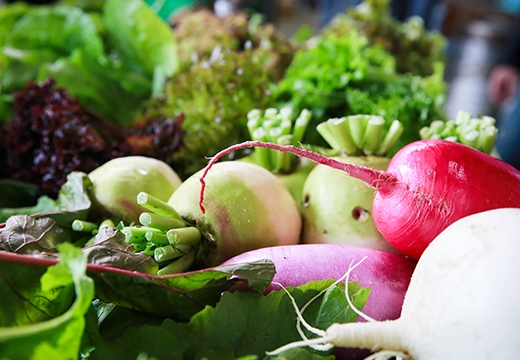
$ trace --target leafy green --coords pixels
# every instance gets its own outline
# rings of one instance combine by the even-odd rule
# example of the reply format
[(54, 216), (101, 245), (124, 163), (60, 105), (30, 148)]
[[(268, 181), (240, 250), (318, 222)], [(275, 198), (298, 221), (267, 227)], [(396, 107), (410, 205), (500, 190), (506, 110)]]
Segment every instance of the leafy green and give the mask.
[[(67, 177), (67, 181), (61, 186), (60, 191), (56, 200), (50, 198), (46, 196), (40, 197), (35, 205), (27, 207), (0, 208), (0, 222), (5, 222), (9, 217), (17, 215), (36, 215), (42, 217), (50, 217), (57, 221), (61, 225), (69, 227), (73, 220), (80, 219), (85, 219), (91, 206), (91, 201), (87, 194), (87, 188), (92, 184), (85, 173), (79, 172), (71, 172)], [(22, 192), (19, 196), (24, 196)], [(15, 185), (21, 186), (20, 183)]]
[(0, 359), (77, 359), (80, 351), (81, 340), (85, 325), (85, 314), (89, 308), (94, 296), (94, 286), (92, 280), (86, 276), (86, 260), (81, 251), (70, 244), (63, 244), (59, 249), (61, 253), (60, 262), (48, 268), (37, 266), (28, 267), (20, 264), (5, 262), (0, 262), (0, 291), (3, 305), (0, 309), (1, 318), (0, 337)]
[[(166, 319), (159, 325), (156, 319), (148, 319), (141, 316), (136, 318), (125, 309), (122, 313), (116, 310), (103, 319), (100, 330), (106, 321), (110, 322), (110, 328), (118, 328), (118, 332), (108, 331), (105, 326), (102, 336), (104, 342), (92, 354), (92, 359), (136, 358), (139, 353), (143, 352), (158, 359), (201, 359), (205, 357), (211, 359), (234, 359), (245, 357), (260, 359), (265, 358), (265, 352), (301, 338), (296, 329), (296, 313), (289, 296), (282, 290), (272, 292), (266, 296), (253, 292), (243, 292), (225, 293), (215, 307), (207, 307), (193, 316), (187, 324)], [(324, 329), (336, 322), (352, 322), (357, 316), (349, 307), (345, 297), (344, 284), (327, 289), (324, 295), (313, 302), (302, 314), (311, 325)], [(333, 281), (320, 281), (307, 284), (297, 288), (288, 289), (300, 308), (313, 297), (330, 286)], [(315, 359), (328, 358), (326, 353), (314, 353), (306, 349), (286, 351), (279, 359)], [(355, 283), (349, 283), (349, 294), (357, 308), (362, 308), (368, 296), (369, 290), (361, 287)], [(110, 321), (112, 316), (116, 317), (117, 321)], [(169, 347), (159, 346), (167, 342)], [(125, 326), (117, 326), (121, 322)], [(267, 357), (272, 360), (277, 357)]]
[(91, 110), (121, 124), (133, 124), (136, 119), (136, 111), (140, 104), (154, 93), (162, 92), (166, 77), (173, 75), (178, 68), (176, 41), (169, 27), (141, 0), (106, 0), (102, 13), (88, 12), (78, 7), (59, 3), (55, 5), (18, 7), (11, 5), (0, 6), (0, 19), (6, 17), (12, 29), (0, 41), (0, 120), (7, 121), (11, 115), (12, 93), (22, 89), (28, 80), (42, 81), (49, 77), (55, 78), (58, 86), (67, 88), (72, 95)]
[(431, 75), (423, 77), (409, 73), (403, 74), (396, 71), (396, 59), (379, 45), (371, 45), (369, 39), (354, 29), (341, 36), (333, 32), (318, 36), (311, 47), (298, 50), (292, 63), (288, 68), (284, 77), (273, 89), (273, 95), (280, 104), (289, 105), (297, 111), (306, 108), (312, 111), (313, 117), (305, 142), (323, 145), (317, 133), (310, 130), (318, 124), (329, 119), (358, 114), (378, 115), (384, 118), (387, 130), (396, 118), (404, 124), (404, 132), (396, 150), (405, 144), (419, 139), (419, 129), (434, 120), (445, 118), (443, 107), (446, 98), (446, 85), (443, 81), (444, 66), (440, 63), (434, 65), (435, 72)]

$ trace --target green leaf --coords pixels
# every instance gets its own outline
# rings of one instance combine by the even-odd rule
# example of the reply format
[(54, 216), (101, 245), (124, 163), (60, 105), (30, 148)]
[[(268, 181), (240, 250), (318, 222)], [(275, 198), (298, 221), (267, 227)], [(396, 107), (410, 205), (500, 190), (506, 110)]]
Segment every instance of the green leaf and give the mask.
[(171, 28), (141, 0), (107, 0), (104, 9), (104, 19), (107, 29), (107, 33), (119, 55), (122, 62), (135, 72), (150, 75), (159, 74), (163, 81), (159, 81), (161, 90), (164, 85), (164, 79), (174, 74), (178, 68), (177, 45)]
[(223, 292), (239, 284), (247, 284), (250, 277), (255, 290), (263, 292), (274, 275), (274, 266), (273, 262), (260, 261), (251, 263), (222, 268), (211, 268), (184, 273), (164, 276), (151, 275), (105, 266), (89, 266), (89, 274), (94, 280), (96, 284), (96, 294), (99, 299), (105, 302), (158, 315), (180, 320), (188, 320), (207, 305), (214, 306), (220, 299)]
[[(277, 356), (266, 357), (265, 352), (301, 338), (296, 329), (296, 312), (290, 299), (284, 290), (271, 292), (267, 297), (257, 292), (226, 292), (214, 307), (208, 306), (197, 314), (187, 323), (166, 319), (161, 323), (157, 323), (158, 319), (151, 318), (127, 309), (115, 308), (103, 320), (101, 324), (103, 342), (98, 344), (92, 355), (91, 360), (104, 359), (135, 358), (141, 353), (161, 359), (241, 359), (245, 360), (262, 359), (296, 359), (301, 360), (334, 359), (327, 353), (317, 352), (308, 348), (288, 350)], [(346, 301), (343, 284), (329, 289), (334, 281), (318, 281), (288, 290), (294, 297), (299, 308), (316, 295), (323, 291), (327, 294), (318, 298), (305, 310), (304, 315), (311, 325), (317, 325), (313, 319), (320, 318), (319, 326), (328, 327), (334, 322), (341, 321), (347, 313), (350, 321), (354, 319)], [(362, 308), (367, 297), (367, 289), (360, 288), (356, 283), (350, 283), (349, 287), (357, 308)], [(343, 309), (326, 318), (320, 315), (320, 309)], [(167, 343), (168, 347), (157, 345)]]
[[(57, 360), (64, 359), (74, 359), (78, 357), (80, 346), (85, 324), (85, 316), (94, 297), (94, 288), (92, 280), (85, 275), (86, 260), (80, 250), (69, 244), (63, 244), (59, 249), (61, 253), (60, 262), (52, 267), (45, 272), (45, 267), (35, 265), (31, 266), (9, 263), (0, 263), (0, 289), (3, 305), (0, 310), (2, 314), (2, 326), (0, 330), (0, 359), (52, 359)], [(4, 303), (10, 302), (9, 307)], [(28, 317), (32, 313), (35, 317)]]

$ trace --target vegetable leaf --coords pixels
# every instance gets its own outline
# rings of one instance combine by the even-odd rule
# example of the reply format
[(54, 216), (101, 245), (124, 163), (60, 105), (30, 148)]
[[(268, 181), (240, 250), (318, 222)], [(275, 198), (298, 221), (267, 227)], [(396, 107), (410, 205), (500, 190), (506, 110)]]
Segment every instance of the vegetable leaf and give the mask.
[[(93, 359), (104, 358), (135, 358), (142, 352), (159, 359), (261, 359), (265, 358), (265, 352), (301, 338), (296, 329), (296, 312), (289, 297), (284, 290), (270, 292), (267, 296), (254, 292), (226, 292), (215, 307), (208, 306), (197, 314), (187, 323), (177, 322), (166, 318), (161, 324), (157, 324), (157, 319), (147, 322), (143, 316), (136, 320), (128, 310), (114, 311), (102, 322), (109, 322), (111, 327), (119, 329), (119, 333), (105, 332), (103, 345), (93, 352)], [(304, 316), (312, 325), (316, 325), (313, 319), (320, 318), (319, 326), (325, 328), (341, 320), (347, 313), (351, 322), (356, 316), (348, 307), (344, 291), (344, 284), (337, 285), (327, 290), (333, 281), (310, 282), (300, 287), (288, 289), (300, 308), (308, 301), (320, 292), (326, 290), (326, 296), (319, 297), (304, 311)], [(326, 353), (319, 353), (306, 349), (294, 349), (267, 359), (316, 359), (329, 358)], [(369, 290), (360, 288), (356, 283), (349, 284), (350, 294), (357, 308), (362, 308), (367, 298)], [(331, 316), (324, 317), (319, 315), (321, 309), (330, 308), (343, 310)], [(159, 344), (169, 343), (167, 350)], [(112, 316), (118, 317), (116, 321), (109, 321)], [(359, 296), (352, 296), (354, 292)]]
[(94, 288), (92, 280), (85, 275), (86, 261), (81, 251), (70, 244), (63, 244), (59, 249), (61, 253), (60, 262), (51, 267), (47, 268), (40, 266), (27, 266), (14, 263), (4, 262), (0, 263), (0, 291), (3, 304), (0, 310), (1, 315), (0, 342), (0, 358), (11, 359), (72, 359), (77, 358), (85, 325), (84, 315), (88, 310), (94, 295)]

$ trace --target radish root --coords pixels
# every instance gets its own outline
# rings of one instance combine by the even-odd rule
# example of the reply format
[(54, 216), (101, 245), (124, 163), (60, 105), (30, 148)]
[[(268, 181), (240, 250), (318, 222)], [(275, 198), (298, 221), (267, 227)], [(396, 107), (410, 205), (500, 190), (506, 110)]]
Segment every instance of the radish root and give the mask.
[[(290, 298), (297, 315), (297, 330), (303, 340), (290, 343), (269, 352), (266, 352), (267, 355), (276, 355), (290, 349), (308, 346), (319, 351), (326, 351), (333, 348), (334, 344), (330, 343), (330, 338), (327, 336), (326, 331), (316, 328), (307, 323), (303, 316), (303, 313), (310, 304), (325, 293), (327, 291), (335, 286), (342, 281), (345, 281), (345, 295), (350, 308), (359, 316), (370, 322), (376, 321), (355, 307), (348, 293), (348, 280), (351, 272), (365, 260), (367, 255), (355, 264), (352, 261), (346, 273), (327, 288), (323, 290), (313, 297), (303, 306), (301, 310), (298, 307), (294, 298), (282, 284), (276, 283), (279, 286), (285, 291)], [(310, 340), (304, 333), (301, 327), (301, 324), (309, 331), (321, 337)]]
[(314, 151), (292, 145), (282, 145), (259, 141), (248, 141), (233, 145), (219, 152), (209, 160), (201, 175), (200, 180), (201, 186), (199, 200), (199, 207), (204, 215), (205, 209), (203, 205), (204, 197), (204, 193), (206, 186), (205, 178), (212, 166), (221, 158), (227, 155), (231, 152), (251, 147), (258, 147), (276, 150), (278, 151), (291, 153), (299, 157), (308, 159), (316, 163), (324, 165), (343, 171), (349, 175), (362, 181), (376, 190), (380, 190), (396, 183), (397, 179), (393, 175), (383, 171), (373, 169), (363, 166), (345, 163), (318, 153)]

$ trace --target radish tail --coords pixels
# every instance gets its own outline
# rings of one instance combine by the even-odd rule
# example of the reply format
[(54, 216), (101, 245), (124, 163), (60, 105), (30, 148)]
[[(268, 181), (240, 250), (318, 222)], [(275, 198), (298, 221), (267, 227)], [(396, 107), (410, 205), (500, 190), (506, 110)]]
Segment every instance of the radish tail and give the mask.
[(233, 145), (219, 152), (210, 159), (200, 178), (201, 186), (199, 201), (200, 209), (204, 215), (205, 209), (203, 205), (206, 184), (204, 179), (211, 168), (220, 158), (227, 155), (231, 152), (251, 147), (257, 147), (276, 150), (278, 151), (291, 153), (299, 157), (308, 159), (316, 163), (328, 166), (342, 171), (353, 177), (365, 182), (370, 187), (379, 190), (386, 188), (390, 185), (394, 184), (398, 181), (393, 175), (383, 171), (373, 169), (359, 165), (341, 162), (318, 153), (314, 151), (302, 148), (292, 145), (282, 145), (259, 141), (248, 141)]

